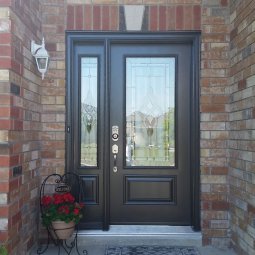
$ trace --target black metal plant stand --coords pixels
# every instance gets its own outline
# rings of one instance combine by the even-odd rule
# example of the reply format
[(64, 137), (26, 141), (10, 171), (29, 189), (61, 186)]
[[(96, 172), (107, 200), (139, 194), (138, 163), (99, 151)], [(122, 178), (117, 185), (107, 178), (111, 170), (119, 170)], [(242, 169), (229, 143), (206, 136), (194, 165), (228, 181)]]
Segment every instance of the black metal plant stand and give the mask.
[[(41, 201), (43, 196), (47, 194), (70, 192), (74, 197), (75, 201), (79, 202), (81, 197), (81, 185), (79, 175), (69, 172), (63, 175), (56, 174), (52, 174), (46, 177), (41, 186), (40, 191), (40, 207), (41, 215), (45, 209)], [(79, 229), (77, 224), (75, 229), (74, 236), (70, 238), (72, 240), (69, 242), (66, 240), (59, 239), (56, 233), (56, 231), (51, 225), (47, 227), (47, 242), (44, 246), (40, 246), (37, 251), (37, 254), (42, 254), (46, 252), (49, 247), (50, 241), (58, 248), (58, 255), (62, 254), (61, 251), (64, 251), (65, 254), (69, 255), (75, 250), (77, 255), (86, 255), (89, 253), (84, 249), (81, 254), (78, 248), (78, 231)]]

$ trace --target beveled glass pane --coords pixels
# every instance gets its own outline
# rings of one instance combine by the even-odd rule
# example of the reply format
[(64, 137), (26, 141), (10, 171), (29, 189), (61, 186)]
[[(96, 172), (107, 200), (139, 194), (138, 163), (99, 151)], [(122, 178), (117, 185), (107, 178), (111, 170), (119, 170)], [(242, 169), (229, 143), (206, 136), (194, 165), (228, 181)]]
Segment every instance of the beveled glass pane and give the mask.
[(128, 57), (126, 60), (126, 166), (175, 166), (175, 58), (171, 57)]
[(81, 60), (81, 107), (81, 149), (80, 162), (81, 166), (90, 166), (94, 167), (98, 165), (97, 160), (97, 131), (98, 127), (97, 122), (97, 99), (98, 75), (98, 59), (95, 57), (83, 57)]

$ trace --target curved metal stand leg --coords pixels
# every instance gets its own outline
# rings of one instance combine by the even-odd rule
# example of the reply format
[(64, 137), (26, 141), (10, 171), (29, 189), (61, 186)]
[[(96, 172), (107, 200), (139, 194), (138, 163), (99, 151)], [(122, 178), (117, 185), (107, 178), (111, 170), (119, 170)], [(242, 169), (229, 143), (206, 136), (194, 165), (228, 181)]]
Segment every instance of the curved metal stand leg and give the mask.
[(71, 241), (69, 245), (66, 240), (54, 239), (49, 231), (48, 230), (48, 235), (47, 244), (46, 244), (44, 249), (41, 247), (38, 248), (37, 253), (39, 255), (40, 255), (46, 252), (46, 251), (49, 247), (50, 239), (52, 239), (53, 243), (57, 248), (58, 249), (58, 253), (56, 254), (60, 255), (62, 254), (61, 251), (62, 250), (66, 253), (64, 254), (70, 255), (75, 247), (76, 253), (76, 254), (80, 255), (88, 255), (88, 253), (86, 249), (82, 250), (82, 254), (80, 252), (78, 246), (78, 231), (76, 231), (75, 235), (72, 241)]
[[(76, 232), (76, 234), (75, 241), (74, 239), (77, 254), (81, 255), (79, 250), (78, 247), (78, 237)], [(87, 255), (88, 253), (86, 249), (82, 250), (83, 255)]]
[[(70, 244), (69, 246), (65, 241), (65, 246), (69, 248), (69, 252), (68, 255), (70, 255), (72, 252), (74, 247), (76, 251), (76, 254), (81, 255), (82, 255), (79, 250), (78, 245), (78, 231), (76, 231), (75, 236), (73, 240)], [(87, 255), (88, 254), (87, 250), (84, 250), (82, 251), (83, 255)]]
[(49, 247), (50, 237), (49, 233), (48, 232), (47, 245), (46, 243), (44, 250), (41, 244), (40, 246), (37, 250), (37, 254), (39, 254), (39, 255), (44, 253), (48, 248)]
[(41, 244), (37, 250), (37, 254), (39, 255), (44, 253), (48, 248), (48, 243), (43, 250), (43, 248)]
[(58, 247), (58, 255), (60, 255), (60, 244)]

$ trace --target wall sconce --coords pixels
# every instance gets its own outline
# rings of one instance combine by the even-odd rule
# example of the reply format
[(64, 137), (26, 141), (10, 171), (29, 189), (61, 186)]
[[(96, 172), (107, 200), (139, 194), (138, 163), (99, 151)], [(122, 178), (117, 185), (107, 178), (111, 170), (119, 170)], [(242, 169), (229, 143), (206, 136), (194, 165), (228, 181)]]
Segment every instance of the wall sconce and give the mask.
[(40, 45), (36, 44), (34, 40), (31, 41), (31, 52), (34, 57), (35, 57), (38, 70), (42, 75), (42, 80), (44, 79), (44, 75), (46, 72), (48, 67), (49, 55), (46, 49), (45, 48), (45, 42), (43, 37), (42, 44)]

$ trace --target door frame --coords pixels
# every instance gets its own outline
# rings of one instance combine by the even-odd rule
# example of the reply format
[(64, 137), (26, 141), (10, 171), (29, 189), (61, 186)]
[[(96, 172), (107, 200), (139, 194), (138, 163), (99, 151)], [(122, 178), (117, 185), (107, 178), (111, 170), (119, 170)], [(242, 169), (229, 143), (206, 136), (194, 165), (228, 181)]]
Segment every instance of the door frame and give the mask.
[[(105, 49), (105, 60), (106, 66), (105, 70), (110, 70), (110, 60), (109, 49), (112, 44), (131, 43), (158, 43), (167, 44), (175, 43), (191, 45), (191, 71), (190, 114), (190, 133), (192, 134), (190, 137), (190, 189), (191, 211), (191, 226), (196, 231), (200, 231), (200, 127), (199, 100), (200, 54), (200, 31), (184, 32), (105, 32), (83, 31), (66, 31), (66, 118), (65, 141), (66, 145), (65, 172), (72, 171), (72, 163), (74, 159), (73, 148), (69, 145), (73, 143), (72, 121), (74, 114), (74, 109), (72, 109), (72, 94), (71, 85), (75, 79), (74, 71), (72, 67), (73, 59), (73, 52), (76, 44), (89, 43), (100, 43), (104, 44)], [(103, 192), (104, 202), (103, 206), (104, 210), (103, 221), (103, 230), (109, 229), (110, 211), (109, 207), (110, 179), (110, 171), (108, 166), (110, 165), (110, 150), (105, 148), (110, 148), (110, 135), (104, 137), (104, 152), (103, 159), (105, 163), (105, 167), (103, 175)], [(107, 72), (105, 72), (104, 83), (105, 81), (104, 106), (105, 111), (104, 122), (104, 129), (105, 133), (110, 134), (109, 125), (109, 100), (110, 78)]]

